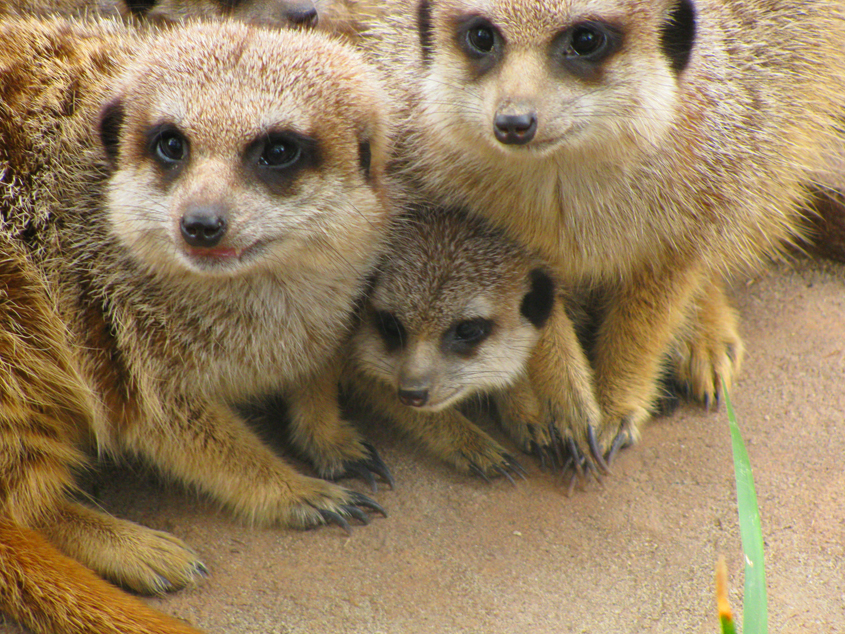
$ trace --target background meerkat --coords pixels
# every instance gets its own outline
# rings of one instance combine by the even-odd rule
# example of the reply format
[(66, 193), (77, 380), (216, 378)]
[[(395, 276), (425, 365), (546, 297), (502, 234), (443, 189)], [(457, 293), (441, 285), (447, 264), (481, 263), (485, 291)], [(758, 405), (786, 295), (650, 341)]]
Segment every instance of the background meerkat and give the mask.
[[(64, 553), (102, 575), (136, 591), (158, 593), (188, 585), (205, 572), (195, 554), (175, 538), (93, 510), (64, 496), (79, 440), (103, 453), (135, 455), (169, 476), (202, 491), (247, 521), (305, 527), (331, 522), (347, 526), (347, 518), (369, 521), (365, 511), (382, 509), (366, 496), (297, 472), (262, 443), (233, 408), (234, 403), (278, 392), (289, 398), (293, 443), (324, 478), (365, 470), (387, 473), (368, 443), (338, 414), (336, 353), (351, 323), (352, 308), (371, 270), (388, 215), (384, 175), (387, 147), (387, 112), (375, 74), (351, 48), (320, 34), (258, 29), (235, 23), (199, 24), (140, 35), (114, 22), (83, 23), (32, 20), (0, 21), (0, 207), (3, 239), (25, 256), (23, 271), (35, 270), (47, 299), (34, 303), (46, 322), (66, 324), (66, 346), (16, 318), (15, 305), (4, 324), (13, 343), (3, 348), (2, 412), (2, 513), (21, 529), (36, 529)], [(14, 337), (34, 338), (33, 355), (18, 355)], [(6, 295), (16, 288), (15, 272), (6, 278)], [(30, 409), (13, 408), (34, 394)], [(43, 348), (37, 338), (54, 342)]]
[(835, 124), (845, 99), (845, 21), (842, 4), (818, 0), (697, 0), (545, 0), (396, 0), (386, 4), (387, 19), (373, 24), (361, 43), (393, 78), (394, 98), (403, 103), (398, 165), (425, 198), (462, 207), (490, 219), (548, 259), (563, 282), (593, 292), (599, 320), (589, 349), (598, 407), (572, 408), (559, 382), (562, 361), (551, 355), (529, 369), (552, 428), (579, 460), (602, 467), (602, 455), (635, 440), (659, 393), (659, 377), (668, 358), (678, 381), (695, 397), (706, 403), (718, 402), (722, 381), (730, 385), (743, 353), (736, 317), (725, 296), (722, 278), (740, 266), (756, 264), (800, 231), (800, 211), (827, 148), (842, 147)]
[[(525, 374), (529, 358), (535, 353), (540, 333), (564, 316), (564, 305), (556, 299), (559, 289), (541, 262), (499, 231), (480, 219), (456, 210), (423, 206), (410, 208), (393, 221), (380, 263), (362, 312), (361, 322), (352, 338), (344, 382), (353, 402), (360, 401), (391, 419), (436, 454), (462, 469), (485, 477), (522, 470), (504, 448), (464, 416), (457, 406), (474, 396), (495, 395), (505, 425), (511, 427), (513, 409), (526, 416), (533, 401)], [(531, 428), (542, 420), (535, 410), (533, 417), (520, 423)], [(527, 391), (528, 406), (519, 405)], [(575, 354), (581, 354), (576, 341)], [(523, 448), (534, 449), (528, 442)]]

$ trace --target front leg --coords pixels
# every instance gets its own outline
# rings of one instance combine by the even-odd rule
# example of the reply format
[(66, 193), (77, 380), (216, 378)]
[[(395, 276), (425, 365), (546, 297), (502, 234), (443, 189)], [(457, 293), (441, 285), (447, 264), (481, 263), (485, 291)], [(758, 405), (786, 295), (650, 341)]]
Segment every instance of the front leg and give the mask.
[(605, 299), (606, 311), (599, 326), (593, 351), (597, 392), (602, 409), (602, 424), (598, 434), (599, 446), (612, 458), (618, 449), (638, 440), (643, 423), (651, 416), (660, 388), (660, 380), (669, 347), (691, 309), (691, 303), (707, 278), (697, 265), (683, 266), (676, 261), (669, 261), (660, 266), (642, 268), (620, 285), (610, 291)]
[(557, 302), (528, 363), (528, 379), (519, 381), (496, 397), (497, 407), (502, 424), (518, 444), (539, 456), (543, 462), (571, 464), (579, 471), (596, 466), (601, 470), (606, 470), (601, 449), (595, 439), (601, 424), (600, 408), (595, 397), (591, 367), (576, 334), (575, 326), (565, 310), (562, 302)]
[(288, 400), (292, 442), (312, 463), (321, 477), (332, 479), (356, 476), (366, 480), (375, 491), (376, 487), (374, 474), (380, 476), (392, 489), (394, 482), (388, 468), (378, 455), (374, 447), (361, 436), (360, 432), (341, 416), (339, 404), (339, 383), (342, 372), (342, 359), (338, 357), (321, 371), (289, 392)]
[(729, 390), (741, 364), (744, 347), (738, 332), (738, 318), (735, 311), (730, 305), (725, 294), (721, 278), (716, 276), (702, 288), (691, 303), (690, 310), (679, 332), (675, 337), (670, 350), (670, 362), (675, 384), (685, 394), (708, 408), (719, 405), (723, 383)]
[(362, 508), (384, 513), (383, 509), (369, 498), (326, 481), (301, 474), (270, 450), (232, 409), (224, 404), (204, 401), (190, 401), (185, 399), (164, 404), (165, 419), (157, 420), (151, 417), (124, 433), (126, 449), (145, 458), (163, 471), (208, 494), (221, 504), (251, 523), (282, 524), (300, 528), (306, 528), (326, 523), (336, 523), (348, 529), (346, 518), (353, 517), (367, 524), (368, 517)]

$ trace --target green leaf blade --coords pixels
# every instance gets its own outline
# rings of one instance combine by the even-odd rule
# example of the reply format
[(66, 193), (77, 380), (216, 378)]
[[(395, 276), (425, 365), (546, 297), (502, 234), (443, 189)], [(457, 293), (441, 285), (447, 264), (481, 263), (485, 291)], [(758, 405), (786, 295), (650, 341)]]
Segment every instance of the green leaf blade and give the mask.
[(759, 511), (750, 462), (735, 416), (727, 388), (723, 385), (725, 399), (730, 427), (735, 471), (740, 531), (745, 560), (745, 579), (743, 609), (743, 634), (768, 634), (768, 614), (763, 541)]

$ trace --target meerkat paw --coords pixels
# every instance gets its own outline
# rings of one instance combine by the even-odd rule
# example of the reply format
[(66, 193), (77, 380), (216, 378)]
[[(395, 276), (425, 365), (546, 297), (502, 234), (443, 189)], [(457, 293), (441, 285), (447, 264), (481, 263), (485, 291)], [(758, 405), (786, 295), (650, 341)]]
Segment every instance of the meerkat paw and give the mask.
[(722, 397), (722, 383), (729, 389), (740, 367), (745, 348), (738, 333), (736, 315), (722, 297), (719, 302), (708, 301), (693, 318), (691, 327), (680, 334), (673, 343), (669, 356), (673, 380), (680, 393), (702, 404), (708, 409), (718, 406)]
[(512, 484), (516, 484), (513, 475), (525, 479), (527, 472), (512, 455), (491, 438), (484, 435), (471, 439), (467, 439), (459, 447), (455, 447), (447, 459), (455, 465), (461, 471), (475, 475), (491, 484), (491, 478), (504, 477)]
[(603, 430), (598, 406), (589, 390), (571, 390), (567, 393), (539, 398), (528, 379), (517, 383), (506, 391), (496, 395), (496, 410), (500, 423), (514, 440), (524, 451), (537, 457), (542, 467), (572, 473), (584, 477), (597, 477), (610, 471), (605, 457), (613, 441), (600, 442), (600, 434)]
[(193, 550), (175, 536), (108, 515), (74, 503), (66, 503), (41, 531), (63, 552), (116, 584), (142, 594), (158, 595), (196, 585), (208, 576), (208, 570)]
[(366, 482), (374, 493), (378, 490), (375, 476), (379, 476), (392, 490), (396, 484), (388, 467), (380, 457), (375, 447), (367, 441), (363, 441), (362, 444), (367, 452), (365, 456), (357, 459), (345, 460), (336, 467), (326, 470), (319, 470), (321, 477), (333, 480), (348, 478), (357, 478)]
[(323, 525), (336, 525), (351, 533), (350, 519), (354, 519), (364, 525), (370, 524), (369, 510), (387, 517), (387, 513), (383, 507), (367, 496), (320, 479), (302, 476), (298, 481), (288, 482), (289, 492), (288, 503), (277, 508), (277, 514), (282, 522), (295, 528), (308, 529)]

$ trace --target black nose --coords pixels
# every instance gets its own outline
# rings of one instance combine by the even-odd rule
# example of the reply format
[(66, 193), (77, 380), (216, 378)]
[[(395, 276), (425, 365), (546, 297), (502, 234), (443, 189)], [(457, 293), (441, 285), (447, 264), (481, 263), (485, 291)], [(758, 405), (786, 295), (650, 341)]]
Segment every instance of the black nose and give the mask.
[(405, 405), (411, 407), (421, 407), (425, 405), (428, 399), (428, 390), (407, 390), (399, 389), (398, 394), (399, 400)]
[(226, 233), (227, 225), (225, 215), (218, 207), (200, 207), (189, 211), (181, 219), (181, 231), (183, 238), (189, 246), (202, 248), (210, 248), (218, 245)]
[(529, 114), (509, 115), (500, 114), (496, 115), (494, 122), (494, 130), (496, 138), (503, 144), (510, 144), (521, 145), (529, 143), (534, 137), (537, 129), (538, 121), (534, 113)]
[(287, 12), (285, 17), (292, 25), (308, 27), (315, 27), (318, 22), (318, 11), (312, 6), (307, 7), (296, 7), (292, 8)]

